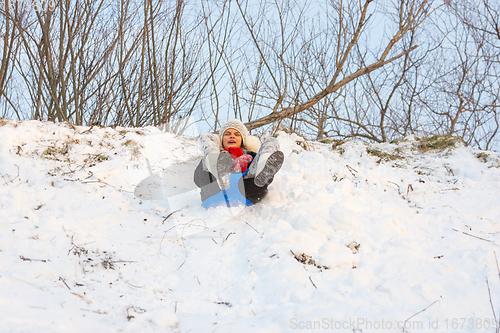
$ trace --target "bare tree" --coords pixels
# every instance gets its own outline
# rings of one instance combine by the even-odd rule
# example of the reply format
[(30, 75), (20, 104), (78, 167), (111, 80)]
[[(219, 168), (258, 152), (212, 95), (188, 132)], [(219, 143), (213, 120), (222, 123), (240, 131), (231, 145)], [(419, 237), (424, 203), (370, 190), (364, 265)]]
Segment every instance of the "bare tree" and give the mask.
[(378, 142), (388, 141), (411, 134), (428, 135), (436, 133), (461, 137), (465, 143), (488, 149), (496, 145), (499, 126), (500, 6), (491, 0), (440, 1), (424, 0), (398, 0), (383, 2), (368, 0), (258, 0), (179, 0), (171, 1), (149, 0), (94, 1), (86, 0), (58, 0), (55, 8), (36, 9), (19, 6), (20, 2), (0, 10), (1, 40), (0, 99), (4, 115), (27, 118), (67, 121), (80, 125), (158, 126), (167, 131), (181, 133), (195, 121), (215, 131), (228, 116), (245, 120), (249, 129), (262, 131), (284, 129), (315, 139), (357, 137)]
[(433, 87), (425, 97), (421, 97), (420, 101), (427, 111), (429, 132), (436, 132), (461, 137), (464, 143), (486, 149), (496, 146), (498, 129), (498, 114), (500, 83), (498, 78), (500, 41), (498, 27), (500, 23), (499, 14), (499, 4), (495, 4), (496, 8), (487, 0), (447, 3), (445, 18), (434, 23), (434, 30), (439, 30), (443, 38), (438, 55), (440, 59), (447, 59), (439, 65), (434, 67), (432, 75), (434, 79)]
[[(256, 128), (292, 116), (309, 108), (328, 95), (333, 93), (354, 80), (400, 58), (416, 47), (404, 50), (396, 54), (391, 53), (397, 45), (409, 31), (416, 29), (428, 16), (432, 9), (430, 1), (400, 1), (397, 6), (396, 23), (396, 29), (383, 49), (373, 62), (359, 68), (352, 68), (352, 71), (346, 71), (347, 64), (353, 56), (355, 48), (370, 21), (371, 17), (369, 10), (372, 0), (366, 0), (361, 3), (357, 1), (347, 1), (333, 2), (333, 8), (338, 19), (339, 32), (335, 46), (336, 53), (331, 56), (335, 58), (335, 71), (331, 76), (328, 84), (308, 99), (299, 104), (282, 108), (278, 111), (282, 103), (286, 85), (278, 85), (276, 102), (273, 108), (273, 112), (267, 115), (246, 124), (249, 129)], [(254, 34), (253, 24), (247, 23), (248, 29)], [(258, 40), (254, 38), (254, 42), (257, 48), (261, 47)], [(276, 58), (284, 59), (277, 51)], [(242, 16), (248, 21), (246, 15), (242, 10)]]
[(15, 115), (19, 118), (21, 118), (21, 112), (13, 100), (11, 94), (15, 95), (15, 91), (7, 89), (12, 77), (15, 65), (15, 60), (18, 56), (21, 44), (19, 36), (19, 29), (12, 21), (16, 21), (20, 22), (21, 27), (25, 24), (26, 10), (25, 6), (23, 4), (16, 1), (4, 0), (4, 8), (0, 10), (0, 37), (2, 40), (0, 54), (1, 58), (0, 73), (0, 103), (3, 99), (4, 105), (2, 114), (3, 118), (9, 115), (8, 111), (10, 108), (14, 110)]

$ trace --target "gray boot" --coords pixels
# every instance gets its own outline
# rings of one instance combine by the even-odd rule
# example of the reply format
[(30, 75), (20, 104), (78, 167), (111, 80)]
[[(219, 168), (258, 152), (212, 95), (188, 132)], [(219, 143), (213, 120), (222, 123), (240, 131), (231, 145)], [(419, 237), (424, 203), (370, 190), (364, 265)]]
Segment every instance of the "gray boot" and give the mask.
[(230, 188), (230, 173), (232, 166), (232, 158), (229, 152), (226, 151), (220, 152), (219, 137), (215, 134), (209, 133), (205, 133), (200, 136), (199, 143), (202, 154), (202, 159), (203, 169), (211, 173), (217, 180), (218, 185), (223, 190)]
[(259, 151), (249, 167), (249, 171), (245, 178), (254, 178), (254, 184), (260, 187), (270, 184), (275, 174), (278, 172), (282, 165), (284, 160), (284, 154), (280, 150), (279, 141), (275, 138), (268, 138), (262, 145)]
[(232, 166), (232, 162), (233, 160), (230, 153), (226, 151), (222, 151), (224, 152), (219, 153), (217, 160), (217, 164), (216, 168), (217, 172), (216, 178), (219, 186), (222, 190), (227, 190), (230, 186), (230, 177)]
[(220, 144), (218, 135), (210, 133), (203, 133), (199, 139), (199, 145), (202, 155), (203, 169), (210, 172), (215, 175), (217, 157), (220, 152)]

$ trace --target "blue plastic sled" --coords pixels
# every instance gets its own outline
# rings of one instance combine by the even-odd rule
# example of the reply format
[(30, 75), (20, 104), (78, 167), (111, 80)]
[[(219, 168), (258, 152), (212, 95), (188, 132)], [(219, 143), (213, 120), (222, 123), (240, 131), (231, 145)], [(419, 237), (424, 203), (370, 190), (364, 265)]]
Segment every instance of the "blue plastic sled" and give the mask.
[(240, 178), (244, 176), (247, 172), (244, 173), (230, 174), (231, 185), (228, 189), (220, 191), (220, 192), (210, 197), (203, 201), (201, 205), (206, 209), (219, 206), (233, 207), (240, 206), (251, 206), (254, 204), (243, 196), (239, 190), (238, 185)]

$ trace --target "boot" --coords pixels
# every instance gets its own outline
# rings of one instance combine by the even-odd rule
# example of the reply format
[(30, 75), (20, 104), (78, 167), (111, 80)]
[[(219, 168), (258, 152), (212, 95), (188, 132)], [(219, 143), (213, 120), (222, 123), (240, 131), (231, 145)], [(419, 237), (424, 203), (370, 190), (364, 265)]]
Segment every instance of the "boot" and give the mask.
[(202, 153), (203, 169), (206, 171), (210, 172), (215, 176), (217, 156), (220, 151), (220, 144), (218, 135), (210, 133), (203, 133), (199, 139), (199, 146)]
[(216, 177), (218, 184), (221, 190), (227, 190), (230, 186), (230, 178), (233, 160), (230, 153), (227, 151), (223, 151), (218, 154), (216, 168), (217, 172)]
[(246, 178), (254, 178), (254, 182), (258, 187), (262, 187), (271, 183), (275, 174), (278, 172), (282, 165), (284, 160), (284, 154), (279, 149), (279, 141), (275, 138), (268, 138), (262, 145), (254, 160), (251, 164)]

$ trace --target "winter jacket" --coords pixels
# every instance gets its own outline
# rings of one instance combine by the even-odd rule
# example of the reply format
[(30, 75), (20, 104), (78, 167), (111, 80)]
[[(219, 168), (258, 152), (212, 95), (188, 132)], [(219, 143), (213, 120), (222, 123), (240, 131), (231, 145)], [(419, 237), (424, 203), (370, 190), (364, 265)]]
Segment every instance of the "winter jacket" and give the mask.
[[(201, 160), (194, 173), (194, 182), (201, 190), (201, 200), (203, 201), (222, 191), (221, 190), (216, 179), (209, 171), (204, 170)], [(238, 184), (231, 184), (231, 186), (237, 186), (241, 194), (247, 199), (254, 204), (262, 200), (268, 194), (268, 185), (261, 187), (255, 186), (253, 178), (244, 179), (243, 175), (238, 179)], [(251, 155), (252, 159), (257, 155), (253, 152), (248, 152), (247, 155)], [(251, 164), (252, 162), (247, 163), (247, 171)]]

